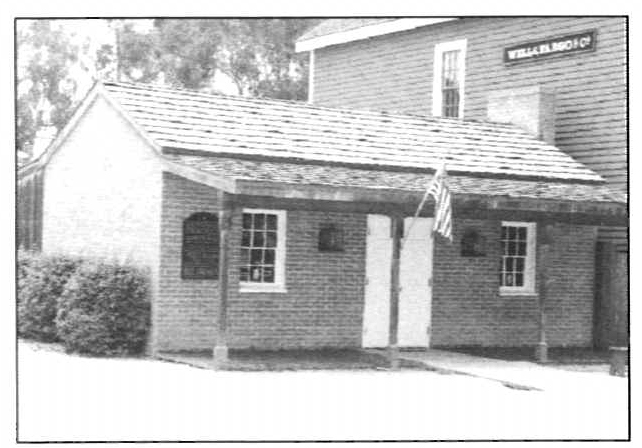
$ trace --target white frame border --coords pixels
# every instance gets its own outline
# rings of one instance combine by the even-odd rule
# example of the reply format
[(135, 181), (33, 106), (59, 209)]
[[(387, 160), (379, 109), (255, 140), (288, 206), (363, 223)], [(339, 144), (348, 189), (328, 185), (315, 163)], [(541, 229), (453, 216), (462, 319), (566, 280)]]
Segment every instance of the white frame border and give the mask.
[(432, 115), (438, 117), (442, 117), (442, 104), (443, 100), (441, 88), (442, 82), (442, 72), (443, 58), (442, 56), (444, 52), (457, 50), (461, 51), (461, 63), (459, 68), (460, 90), (460, 99), (457, 119), (463, 119), (464, 115), (465, 92), (465, 83), (467, 39), (461, 39), (435, 44), (434, 49), (433, 78), (432, 107)]

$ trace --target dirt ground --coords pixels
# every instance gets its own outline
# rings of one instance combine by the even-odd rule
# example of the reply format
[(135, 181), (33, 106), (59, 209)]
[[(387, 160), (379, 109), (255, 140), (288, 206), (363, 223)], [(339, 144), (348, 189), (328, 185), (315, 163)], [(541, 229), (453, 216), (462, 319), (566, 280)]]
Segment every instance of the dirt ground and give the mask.
[(180, 364), (140, 358), (95, 358), (76, 356), (23, 342), (18, 346), (19, 441), (90, 441), (333, 440), (359, 440), (624, 439), (628, 437), (628, 380), (595, 373), (574, 386), (548, 391), (530, 391), (511, 389), (495, 382), (463, 375), (446, 375), (424, 370), (389, 371), (376, 369), (239, 372), (200, 369)]

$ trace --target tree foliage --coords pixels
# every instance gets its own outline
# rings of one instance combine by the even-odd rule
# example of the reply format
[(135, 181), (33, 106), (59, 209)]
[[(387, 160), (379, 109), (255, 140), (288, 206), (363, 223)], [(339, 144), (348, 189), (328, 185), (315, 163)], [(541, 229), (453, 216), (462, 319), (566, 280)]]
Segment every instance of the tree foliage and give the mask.
[[(19, 148), (30, 154), (36, 131), (42, 125), (52, 125), (59, 129), (67, 122), (72, 113), (73, 100), (77, 86), (76, 80), (70, 74), (70, 68), (78, 62), (81, 48), (72, 42), (68, 34), (61, 29), (52, 27), (52, 20), (35, 20), (30, 22), (29, 27), (18, 32), (18, 64), (20, 68), (18, 75), (18, 86), (20, 93), (17, 102), (17, 117), (18, 125), (17, 140)], [(51, 106), (49, 116), (44, 116), (41, 106), (44, 101)]]
[[(77, 80), (71, 73), (71, 67), (81, 65), (86, 74), (92, 78), (164, 84), (168, 86), (213, 92), (217, 90), (221, 78), (225, 78), (235, 86), (238, 94), (280, 99), (303, 100), (307, 97), (307, 58), (305, 54), (295, 54), (294, 49), (295, 39), (318, 21), (313, 19), (155, 19), (151, 29), (141, 30), (135, 20), (109, 20), (116, 37), (112, 42), (102, 42), (91, 56), (92, 64), (82, 64), (87, 47), (74, 42), (62, 27), (56, 27), (53, 20), (34, 20), (18, 34), (19, 86), (27, 86), (19, 94), (17, 107), (18, 135), (18, 147), (29, 152), (37, 129), (44, 125), (54, 125), (59, 131), (69, 118), (79, 98)], [(39, 112), (44, 101), (48, 104), (51, 112), (49, 120)]]
[(307, 57), (294, 53), (294, 44), (297, 37), (317, 21), (309, 19), (156, 19), (151, 33), (137, 33), (132, 26), (123, 26), (120, 33), (121, 55), (121, 75), (130, 80), (134, 79), (146, 82), (157, 80), (161, 77), (163, 82), (172, 86), (193, 89), (214, 90), (213, 82), (218, 73), (226, 75), (235, 85), (239, 94), (285, 99), (302, 100), (307, 97)]

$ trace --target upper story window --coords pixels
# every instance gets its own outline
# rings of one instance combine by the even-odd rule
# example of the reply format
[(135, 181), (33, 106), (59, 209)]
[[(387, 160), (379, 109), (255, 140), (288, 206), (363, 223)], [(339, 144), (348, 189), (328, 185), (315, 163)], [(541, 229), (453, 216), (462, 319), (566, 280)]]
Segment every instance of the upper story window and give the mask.
[(500, 289), (502, 294), (535, 294), (535, 263), (536, 241), (536, 224), (521, 222), (502, 222), (501, 239)]
[(285, 210), (278, 210), (245, 209), (243, 212), (242, 223), (240, 274), (241, 291), (275, 291), (284, 289), (286, 220)]
[(462, 39), (454, 41), (442, 43), (435, 45), (434, 65), (433, 74), (433, 100), (432, 111), (434, 116), (458, 118), (463, 118), (465, 67), (466, 48), (467, 40)]

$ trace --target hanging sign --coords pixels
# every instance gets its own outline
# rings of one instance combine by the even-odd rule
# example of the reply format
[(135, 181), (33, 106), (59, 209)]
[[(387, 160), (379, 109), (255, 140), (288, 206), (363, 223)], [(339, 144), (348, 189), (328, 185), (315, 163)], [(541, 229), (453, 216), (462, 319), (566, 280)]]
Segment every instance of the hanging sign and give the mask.
[(533, 60), (555, 55), (563, 55), (595, 50), (596, 38), (596, 32), (593, 30), (580, 33), (533, 42), (524, 43), (510, 47), (504, 49), (504, 63), (513, 63)]

